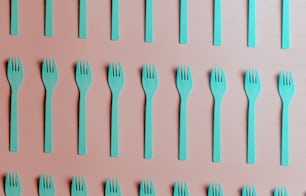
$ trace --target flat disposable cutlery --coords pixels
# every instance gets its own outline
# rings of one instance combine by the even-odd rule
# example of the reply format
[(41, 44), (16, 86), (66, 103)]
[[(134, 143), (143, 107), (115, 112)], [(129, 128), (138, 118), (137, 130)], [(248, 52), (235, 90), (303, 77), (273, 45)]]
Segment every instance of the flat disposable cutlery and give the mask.
[(222, 196), (224, 195), (222, 187), (220, 183), (212, 183), (209, 185), (208, 192), (208, 196)]
[(282, 0), (282, 40), (281, 44), (283, 49), (287, 49), (290, 48), (290, 0)]
[(191, 71), (189, 66), (185, 65), (183, 66), (179, 66), (176, 75), (176, 83), (177, 87), (180, 97), (180, 108), (179, 139), (179, 160), (187, 160), (188, 156), (188, 147), (187, 120), (187, 114), (188, 98), (191, 92), (193, 84), (192, 76)]
[(10, 151), (14, 152), (18, 151), (18, 101), (19, 89), (23, 80), (24, 75), (23, 72), (23, 66), (20, 58), (18, 57), (11, 57), (8, 59), (7, 74), (8, 79), (11, 89), (11, 94), (10, 115)]
[(87, 186), (85, 179), (83, 176), (75, 176), (72, 178), (71, 189), (71, 196), (86, 196), (88, 195)]
[(11, 5), (10, 15), (11, 19), (10, 24), (10, 34), (13, 35), (17, 35), (19, 32), (19, 0), (11, 0), (11, 4), (10, 7)]
[(289, 193), (286, 187), (276, 187), (274, 191), (274, 196), (289, 196)]
[(44, 144), (44, 152), (52, 152), (53, 150), (53, 122), (52, 118), (53, 114), (52, 109), (52, 102), (54, 89), (56, 85), (58, 78), (57, 64), (56, 63), (54, 59), (52, 58), (50, 59), (46, 58), (43, 60), (42, 67), (42, 78), (45, 88), (46, 92), (45, 99), (45, 123)]
[(119, 97), (121, 92), (124, 85), (124, 74), (123, 69), (121, 63), (117, 62), (111, 62), (108, 69), (108, 81), (112, 94), (112, 100), (111, 121), (111, 146), (110, 155), (113, 157), (117, 157), (119, 154)]
[(120, 6), (120, 0), (112, 0), (112, 4), (111, 21), (111, 40), (119, 40), (120, 38)]
[(257, 193), (254, 185), (244, 185), (242, 191), (242, 196), (257, 196)]
[(45, 0), (45, 36), (53, 36), (54, 31), (53, 16), (53, 0)]
[(139, 196), (156, 196), (156, 193), (154, 185), (152, 180), (142, 180), (140, 184), (140, 189)]
[(106, 180), (105, 189), (105, 196), (121, 196), (121, 190), (119, 181), (120, 180), (111, 178)]
[(180, 0), (180, 42), (181, 44), (185, 44), (188, 43), (188, 0)]
[(214, 9), (213, 26), (213, 45), (218, 46), (222, 45), (222, 0), (213, 0), (214, 2)]
[(182, 182), (176, 182), (174, 185), (174, 187), (173, 196), (188, 196), (190, 195), (188, 186), (186, 182), (184, 181), (180, 181)]
[(248, 43), (248, 47), (255, 47), (256, 45), (256, 0), (248, 0)]
[(22, 191), (21, 184), (18, 173), (14, 172), (7, 172), (5, 178), (5, 192), (6, 196), (20, 196)]
[(154, 25), (153, 15), (154, 11), (153, 6), (153, 0), (146, 0), (145, 22), (145, 42), (153, 42), (154, 36)]
[(55, 188), (54, 181), (52, 176), (48, 174), (44, 174), (40, 176), (39, 183), (39, 196), (55, 196)]
[(86, 101), (89, 88), (91, 86), (92, 80), (92, 76), (89, 62), (86, 60), (81, 60), (77, 62), (76, 67), (76, 81), (79, 91), (79, 125), (78, 130), (79, 128), (78, 135), (78, 154), (86, 154), (87, 149), (86, 146), (87, 146), (86, 141)]
[(79, 0), (79, 38), (87, 38), (88, 34), (87, 29), (87, 0)]
[(222, 158), (221, 153), (221, 104), (225, 93), (227, 88), (227, 83), (225, 73), (223, 68), (213, 68), (211, 72), (210, 79), (210, 86), (214, 99), (214, 103), (213, 134), (213, 162), (220, 162)]
[(145, 117), (145, 144), (144, 157), (147, 159), (151, 159), (153, 156), (153, 127), (152, 117), (153, 107), (152, 108), (153, 102), (153, 98), (157, 90), (158, 86), (158, 76), (155, 65), (151, 64), (150, 65), (146, 64), (143, 66), (142, 73), (142, 84), (144, 91), (146, 95)]
[(245, 76), (244, 87), (245, 85), (245, 91), (248, 98), (248, 122), (247, 143), (247, 163), (255, 163), (256, 161), (256, 143), (255, 114), (255, 109), (256, 103), (261, 91), (261, 84), (260, 77), (258, 72), (259, 71), (254, 69), (250, 69), (246, 71)]
[(282, 102), (282, 122), (281, 143), (281, 165), (289, 165), (289, 136), (289, 107), (295, 92), (295, 86), (292, 72), (286, 71), (281, 71), (279, 76), (278, 85), (279, 94), (281, 98)]

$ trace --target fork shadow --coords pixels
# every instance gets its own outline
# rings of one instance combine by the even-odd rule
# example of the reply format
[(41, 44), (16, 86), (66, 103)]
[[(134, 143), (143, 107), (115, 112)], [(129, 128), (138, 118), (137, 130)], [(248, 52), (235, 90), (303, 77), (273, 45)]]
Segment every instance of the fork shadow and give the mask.
[(40, 178), (38, 177), (35, 178), (35, 179), (37, 187), (37, 193), (39, 196), (39, 182)]

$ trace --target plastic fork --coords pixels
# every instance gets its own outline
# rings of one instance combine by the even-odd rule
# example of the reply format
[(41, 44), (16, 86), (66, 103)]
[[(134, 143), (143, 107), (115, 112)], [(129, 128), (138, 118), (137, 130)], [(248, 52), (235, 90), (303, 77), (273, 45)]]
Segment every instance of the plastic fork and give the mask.
[(156, 196), (156, 193), (153, 181), (151, 180), (142, 180), (140, 184), (140, 190), (139, 195), (142, 196)]
[(8, 80), (11, 88), (11, 92), (10, 119), (10, 151), (14, 152), (18, 151), (18, 99), (19, 89), (22, 83), (24, 75), (23, 70), (23, 66), (20, 58), (18, 57), (11, 57), (8, 59), (7, 74)]
[(289, 107), (295, 92), (295, 86), (292, 72), (285, 71), (281, 71), (279, 77), (278, 84), (278, 88), (279, 92), (282, 102), (282, 125), (281, 144), (281, 165), (289, 165)]
[(290, 0), (282, 0), (282, 40), (281, 44), (283, 49), (287, 49), (290, 48)]
[(153, 42), (154, 38), (154, 29), (153, 10), (154, 12), (153, 5), (153, 0), (146, 0), (146, 6), (145, 4), (146, 9), (145, 14), (145, 42)]
[(106, 180), (105, 191), (105, 196), (121, 196), (121, 191), (120, 184), (118, 179), (113, 179), (111, 178)]
[(213, 45), (218, 46), (222, 45), (222, 0), (214, 0), (214, 15), (213, 22), (214, 24), (213, 29)]
[(11, 13), (9, 14), (11, 14), (10, 18), (11, 16), (10, 27), (10, 34), (13, 35), (18, 35), (19, 31), (19, 0), (11, 0)]
[(79, 38), (87, 38), (88, 35), (87, 30), (87, 0), (79, 0)]
[(174, 186), (173, 196), (188, 196), (190, 195), (188, 186), (186, 182), (184, 181), (180, 182), (176, 182)]
[(188, 0), (180, 0), (180, 42), (181, 44), (185, 44), (188, 43)]
[(53, 31), (54, 27), (53, 20), (53, 0), (45, 0), (45, 36), (53, 36)]
[(88, 194), (86, 182), (84, 177), (82, 176), (75, 176), (72, 178), (71, 189), (71, 196), (87, 196)]
[(223, 68), (213, 68), (210, 77), (210, 85), (211, 89), (214, 99), (214, 113), (213, 134), (213, 162), (220, 162), (221, 160), (221, 112), (221, 108), (222, 100), (226, 91), (227, 87), (226, 77)]
[(158, 86), (158, 76), (155, 65), (151, 64), (150, 65), (146, 64), (143, 66), (142, 75), (142, 84), (144, 91), (146, 95), (146, 99), (145, 120), (145, 144), (144, 157), (147, 159), (151, 159), (153, 156), (153, 139), (152, 122), (153, 98), (157, 90)]
[(286, 187), (276, 187), (274, 191), (274, 196), (289, 196), (289, 195), (288, 191)]
[(57, 64), (56, 63), (54, 59), (52, 58), (50, 59), (46, 58), (43, 60), (42, 67), (42, 77), (46, 92), (45, 105), (45, 127), (44, 148), (44, 152), (52, 152), (53, 150), (53, 136), (52, 131), (53, 133), (52, 122), (52, 101), (54, 89), (56, 85), (58, 78)]
[(219, 183), (212, 183), (209, 185), (208, 192), (208, 196), (223, 196), (224, 194), (223, 195), (223, 190), (221, 184)]
[(80, 95), (79, 102), (79, 125), (78, 146), (78, 154), (86, 154), (87, 149), (86, 148), (86, 102), (88, 91), (92, 81), (92, 76), (89, 62), (85, 60), (86, 61), (81, 60), (77, 62), (76, 67), (76, 81), (79, 91)]
[(39, 195), (42, 196), (55, 196), (55, 188), (54, 181), (52, 176), (48, 174), (44, 174), (40, 176), (39, 183)]
[(108, 81), (112, 94), (112, 101), (111, 122), (111, 146), (110, 155), (113, 157), (117, 157), (119, 154), (119, 105), (119, 97), (121, 92), (124, 85), (124, 74), (123, 69), (121, 63), (117, 62), (111, 62), (109, 66), (108, 73)]
[(5, 190), (6, 196), (20, 196), (21, 194), (21, 184), (20, 179), (18, 173), (14, 172), (8, 172), (7, 174), (6, 172), (5, 183)]
[(248, 43), (248, 47), (255, 47), (256, 45), (256, 0), (248, 0)]
[(242, 196), (257, 196), (257, 193), (254, 185), (244, 185), (242, 191)]
[(187, 160), (188, 155), (187, 148), (188, 139), (186, 138), (188, 137), (187, 130), (187, 114), (188, 98), (191, 92), (193, 84), (192, 76), (191, 71), (189, 66), (185, 65), (183, 66), (179, 66), (177, 71), (176, 78), (176, 83), (177, 87), (180, 97), (180, 114), (179, 135), (179, 160)]
[(256, 103), (261, 91), (261, 84), (260, 77), (258, 71), (254, 69), (251, 69), (246, 71), (245, 75), (245, 79), (244, 83), (246, 95), (247, 95), (249, 104), (248, 105), (248, 128), (247, 157), (247, 163), (255, 163), (256, 161), (256, 145), (255, 122), (255, 109)]
[(112, 0), (112, 4), (111, 21), (111, 40), (119, 40), (120, 38), (120, 15), (119, 11), (120, 7), (119, 0)]

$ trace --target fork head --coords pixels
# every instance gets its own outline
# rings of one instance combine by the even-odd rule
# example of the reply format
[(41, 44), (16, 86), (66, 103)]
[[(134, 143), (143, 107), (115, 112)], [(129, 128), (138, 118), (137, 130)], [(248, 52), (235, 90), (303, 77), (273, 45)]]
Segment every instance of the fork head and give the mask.
[(242, 196), (257, 196), (257, 193), (254, 185), (244, 185), (242, 191)]
[(292, 72), (286, 71), (281, 71), (279, 77), (278, 83), (279, 93), (283, 102), (291, 102), (292, 99), (295, 92), (295, 86)]
[(39, 185), (39, 193), (40, 195), (53, 196), (55, 195), (55, 188), (53, 178), (52, 176), (47, 174), (44, 174), (40, 176)]
[(14, 172), (9, 172), (6, 174), (5, 181), (5, 191), (7, 195), (20, 195), (21, 193), (21, 185), (18, 173)]
[(146, 64), (143, 66), (142, 73), (142, 84), (145, 94), (149, 96), (153, 96), (155, 93), (158, 87), (158, 76), (156, 68), (154, 64)]
[(223, 190), (221, 184), (219, 183), (212, 183), (209, 185), (208, 192), (208, 196), (223, 196), (224, 194), (223, 195)]
[(176, 182), (174, 186), (174, 194), (172, 195), (177, 196), (187, 196), (191, 195), (189, 193), (189, 189), (187, 183), (184, 181), (180, 182)]
[(250, 70), (246, 70), (244, 83), (245, 87), (245, 89), (247, 96), (249, 100), (256, 101), (260, 94), (261, 88), (261, 84), (260, 77), (258, 71), (259, 70), (252, 69), (248, 69)]
[(87, 196), (88, 192), (87, 194), (87, 187), (85, 179), (83, 176), (75, 176), (72, 178), (71, 191), (72, 196)]
[(276, 187), (274, 191), (274, 196), (288, 196), (289, 195), (288, 191), (286, 187)]
[(124, 85), (124, 74), (122, 66), (123, 65), (119, 62), (112, 62), (109, 64), (108, 73), (108, 81), (110, 88), (113, 93), (120, 93)]
[(121, 196), (121, 191), (120, 184), (118, 179), (116, 179), (110, 178), (106, 180), (105, 191), (105, 196)]
[(181, 64), (178, 68), (176, 76), (176, 82), (177, 86), (180, 96), (189, 96), (190, 93), (192, 89), (193, 83), (191, 71), (189, 66), (185, 65), (181, 66)]
[(212, 93), (215, 98), (222, 98), (226, 92), (227, 86), (226, 76), (223, 68), (213, 68), (210, 75), (210, 85)]
[(43, 58), (42, 69), (42, 76), (43, 82), (45, 86), (46, 89), (50, 89), (52, 90), (55, 86), (57, 82), (58, 78), (58, 76), (57, 65), (54, 58), (45, 58), (44, 60)]
[(87, 92), (91, 84), (92, 80), (92, 75), (89, 62), (86, 60), (79, 60), (76, 65), (76, 79), (77, 85), (80, 91)]
[(142, 180), (140, 184), (140, 196), (155, 196), (156, 194), (154, 185), (152, 180)]
[(24, 77), (22, 61), (21, 60), (19, 57), (9, 57), (8, 61), (7, 70), (7, 74), (8, 78), (11, 88), (15, 90), (16, 89), (17, 91), (22, 82)]

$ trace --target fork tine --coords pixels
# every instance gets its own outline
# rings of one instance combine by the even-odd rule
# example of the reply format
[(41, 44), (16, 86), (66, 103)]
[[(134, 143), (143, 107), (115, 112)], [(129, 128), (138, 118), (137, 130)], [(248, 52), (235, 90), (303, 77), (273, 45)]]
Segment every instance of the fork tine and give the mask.
[(153, 79), (154, 77), (154, 73), (153, 66), (154, 65), (150, 64), (150, 78)]
[(188, 79), (192, 79), (192, 75), (190, 66), (187, 66), (187, 71)]
[(188, 66), (186, 65), (184, 65), (184, 70), (185, 80), (188, 80), (189, 79), (188, 74)]
[(178, 70), (180, 80), (183, 80), (183, 69), (181, 65), (179, 65)]
[(119, 66), (119, 75), (122, 76), (123, 76), (123, 68), (121, 62), (118, 62)]

